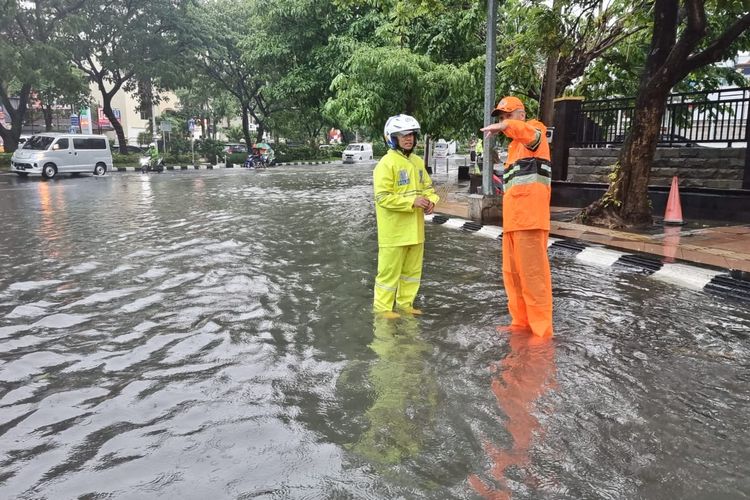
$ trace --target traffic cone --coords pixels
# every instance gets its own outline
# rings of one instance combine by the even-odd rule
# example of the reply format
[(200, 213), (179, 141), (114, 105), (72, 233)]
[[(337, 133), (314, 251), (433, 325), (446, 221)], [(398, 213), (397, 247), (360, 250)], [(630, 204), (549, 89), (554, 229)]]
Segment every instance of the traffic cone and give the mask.
[(676, 225), (684, 225), (679, 194), (678, 180), (677, 176), (674, 176), (672, 182), (667, 202), (663, 224)]

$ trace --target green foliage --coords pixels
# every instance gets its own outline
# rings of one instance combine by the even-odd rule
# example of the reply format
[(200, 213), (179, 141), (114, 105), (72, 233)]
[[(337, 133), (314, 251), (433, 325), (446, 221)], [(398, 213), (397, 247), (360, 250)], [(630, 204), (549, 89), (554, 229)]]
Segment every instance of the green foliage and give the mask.
[(234, 127), (225, 128), (224, 132), (227, 138), (228, 142), (232, 142), (237, 143), (244, 142), (244, 133), (242, 127), (236, 126), (232, 126)]
[(191, 153), (191, 141), (182, 135), (172, 133), (169, 138), (167, 142), (168, 153), (175, 155), (186, 154)]
[(10, 168), (10, 162), (12, 155), (12, 153), (0, 153), (0, 170), (9, 170)]
[(114, 167), (130, 167), (139, 166), (140, 155), (132, 153), (130, 154), (122, 154), (116, 151), (112, 151), (113, 163)]
[(277, 161), (282, 163), (298, 161), (312, 161), (316, 160), (329, 159), (330, 157), (327, 152), (323, 151), (316, 147), (306, 145), (294, 146), (289, 146), (285, 144), (277, 144), (273, 146)]
[(224, 153), (223, 151), (224, 147), (222, 142), (212, 139), (207, 138), (205, 139), (196, 141), (194, 145), (196, 152), (200, 152), (201, 156), (210, 160), (213, 160), (217, 156), (223, 157)]
[(153, 141), (152, 136), (152, 134), (148, 132), (140, 132), (137, 136), (137, 142), (139, 146), (146, 146), (152, 142)]
[(385, 155), (388, 151), (388, 148), (382, 140), (380, 141), (374, 141), (373, 144), (373, 156), (376, 157), (381, 157)]
[(229, 164), (234, 164), (232, 163), (240, 164), (244, 164), (249, 154), (245, 153), (232, 153), (232, 154), (226, 156), (226, 163)]

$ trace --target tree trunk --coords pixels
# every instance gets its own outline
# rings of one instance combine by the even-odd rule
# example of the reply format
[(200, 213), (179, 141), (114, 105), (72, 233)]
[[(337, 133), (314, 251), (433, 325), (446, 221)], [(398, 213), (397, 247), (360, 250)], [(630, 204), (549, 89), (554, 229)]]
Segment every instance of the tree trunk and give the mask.
[(253, 144), (250, 133), (249, 122), (249, 116), (250, 112), (248, 104), (242, 102), (242, 126), (244, 139), (247, 147), (249, 151)]
[(542, 87), (539, 112), (540, 121), (547, 125), (553, 124), (554, 106), (554, 100), (556, 96), (557, 84), (557, 70), (559, 59), (559, 50), (555, 49), (548, 57), (546, 65), (546, 69)]
[(632, 125), (621, 150), (617, 164), (614, 168), (615, 177), (608, 190), (602, 198), (585, 209), (578, 219), (586, 223), (605, 225), (611, 227), (647, 226), (652, 224), (651, 204), (648, 195), (648, 185), (652, 160), (656, 149), (666, 102), (671, 86), (666, 82), (662, 86), (650, 88), (648, 92), (642, 92), (636, 102), (636, 109)]
[[(118, 141), (120, 153), (127, 154), (127, 142), (122, 125), (116, 117), (111, 106), (112, 98), (121, 87), (123, 82), (119, 80), (113, 81), (113, 87), (108, 92), (104, 85), (104, 76), (99, 76), (96, 81), (102, 97), (103, 103), (103, 110), (115, 131)], [(154, 130), (152, 134), (156, 133)]]
[(0, 98), (7, 114), (10, 118), (11, 126), (9, 130), (2, 125), (0, 125), (0, 136), (3, 140), (5, 152), (13, 152), (17, 149), (23, 122), (27, 109), (31, 88), (31, 84), (24, 84), (19, 93), (19, 105), (17, 109), (12, 107), (10, 100), (5, 89), (0, 86)]
[(45, 132), (51, 132), (53, 128), (53, 114), (52, 109), (50, 103), (42, 108), (45, 124)]

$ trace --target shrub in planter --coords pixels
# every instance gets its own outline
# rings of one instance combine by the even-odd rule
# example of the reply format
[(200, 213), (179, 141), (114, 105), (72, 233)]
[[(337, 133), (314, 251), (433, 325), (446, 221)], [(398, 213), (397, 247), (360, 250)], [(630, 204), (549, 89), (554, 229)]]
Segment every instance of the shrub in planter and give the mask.
[(241, 153), (233, 153), (227, 156), (226, 162), (228, 165), (237, 164), (243, 164), (247, 158), (248, 154), (240, 152)]
[(9, 170), (10, 168), (10, 161), (13, 153), (0, 153), (0, 170)]

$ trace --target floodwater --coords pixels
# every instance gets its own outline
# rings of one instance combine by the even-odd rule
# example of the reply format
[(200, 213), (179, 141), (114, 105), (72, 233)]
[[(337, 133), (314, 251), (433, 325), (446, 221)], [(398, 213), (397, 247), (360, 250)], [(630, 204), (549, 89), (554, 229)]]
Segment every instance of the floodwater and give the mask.
[(328, 165), (247, 170), (169, 172), (159, 175), (120, 174), (41, 181), (0, 175), (0, 498), (74, 498), (411, 499), (747, 498), (750, 491), (750, 314), (747, 304), (670, 285), (625, 269), (588, 267), (563, 253), (552, 253), (556, 337), (546, 342), (496, 332), (496, 325), (507, 324), (498, 241), (428, 223), (421, 305), (424, 316), (393, 321), (374, 320), (370, 310), (377, 251), (369, 165)]

